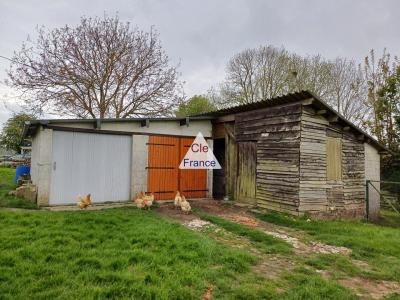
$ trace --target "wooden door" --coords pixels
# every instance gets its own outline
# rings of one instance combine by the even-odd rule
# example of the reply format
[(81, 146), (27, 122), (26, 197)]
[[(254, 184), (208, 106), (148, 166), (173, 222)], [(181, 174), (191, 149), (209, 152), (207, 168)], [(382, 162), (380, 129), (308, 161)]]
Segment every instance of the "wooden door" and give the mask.
[(238, 153), (237, 170), (237, 178), (236, 197), (236, 201), (251, 204), (256, 204), (256, 163), (257, 151), (256, 142), (251, 141), (249, 142), (239, 142), (237, 149)]
[(179, 169), (180, 163), (195, 138), (183, 138), (163, 136), (150, 136), (148, 146), (148, 186), (147, 191), (155, 194), (155, 199), (160, 200), (169, 200), (174, 199), (175, 195), (178, 190), (188, 198), (200, 198), (206, 196), (207, 188), (207, 170), (191, 170), (193, 169), (184, 170)]
[(148, 192), (153, 192), (156, 200), (165, 199), (173, 199), (176, 193), (179, 188), (178, 184), (179, 162), (179, 138), (163, 136), (149, 136), (148, 149)]
[[(180, 169), (180, 176), (179, 181), (180, 191), (188, 198), (202, 198), (206, 197), (207, 187), (207, 169)], [(182, 160), (189, 149), (195, 138), (180, 138), (180, 157), (179, 162)]]

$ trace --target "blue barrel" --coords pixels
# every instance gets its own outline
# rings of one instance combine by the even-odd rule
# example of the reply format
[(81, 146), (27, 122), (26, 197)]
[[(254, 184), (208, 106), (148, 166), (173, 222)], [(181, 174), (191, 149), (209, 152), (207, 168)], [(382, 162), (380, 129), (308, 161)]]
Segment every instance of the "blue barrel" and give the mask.
[(20, 176), (30, 174), (30, 166), (28, 165), (18, 165), (16, 168), (15, 183), (17, 183)]

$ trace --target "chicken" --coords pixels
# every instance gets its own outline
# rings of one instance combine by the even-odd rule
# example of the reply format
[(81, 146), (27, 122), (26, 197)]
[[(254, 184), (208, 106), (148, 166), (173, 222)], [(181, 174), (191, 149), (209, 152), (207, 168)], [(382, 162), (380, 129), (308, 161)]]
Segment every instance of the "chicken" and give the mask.
[(134, 202), (139, 209), (145, 208), (144, 196), (145, 196), (143, 192), (139, 192), (141, 193), (137, 193), (135, 198), (134, 201)]
[(212, 295), (213, 289), (214, 288), (211, 287), (207, 288), (207, 289), (204, 295), (203, 296), (202, 300), (212, 300)]
[(87, 194), (83, 199), (79, 194), (77, 198), (77, 203), (78, 207), (82, 209), (86, 209), (88, 206), (92, 205), (91, 196), (91, 194)]
[(152, 205), (154, 200), (154, 194), (152, 193), (149, 195), (144, 195), (143, 199), (145, 207), (149, 209)]
[(182, 198), (179, 191), (177, 191), (174, 201), (174, 204), (175, 208), (180, 208), (182, 200)]
[(188, 214), (191, 210), (191, 206), (189, 202), (186, 200), (185, 196), (182, 196), (181, 206), (181, 210), (184, 212)]

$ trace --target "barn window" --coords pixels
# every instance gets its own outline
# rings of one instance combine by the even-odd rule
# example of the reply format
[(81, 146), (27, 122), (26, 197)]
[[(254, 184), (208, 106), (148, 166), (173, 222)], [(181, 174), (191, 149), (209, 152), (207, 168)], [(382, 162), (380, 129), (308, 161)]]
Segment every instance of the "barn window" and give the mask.
[(342, 180), (342, 143), (340, 138), (327, 137), (326, 150), (327, 148), (326, 154), (327, 152), (327, 180), (339, 181)]

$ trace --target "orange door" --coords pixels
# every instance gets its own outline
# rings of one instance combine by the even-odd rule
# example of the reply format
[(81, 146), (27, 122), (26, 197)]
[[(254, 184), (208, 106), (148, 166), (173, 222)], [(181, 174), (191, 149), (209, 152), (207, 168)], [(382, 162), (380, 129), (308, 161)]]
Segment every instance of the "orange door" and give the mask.
[[(207, 169), (180, 169), (180, 191), (188, 198), (199, 198), (206, 197), (207, 181)], [(189, 149), (194, 139), (195, 138), (180, 138), (180, 161), (182, 160)]]
[(173, 199), (178, 189), (179, 158), (179, 140), (178, 138), (162, 136), (150, 136), (148, 146), (148, 192), (154, 193), (156, 199)]
[(148, 146), (148, 192), (153, 192), (157, 200), (173, 199), (178, 189), (186, 198), (200, 198), (206, 196), (207, 180), (207, 170), (184, 170), (179, 169), (179, 165), (189, 148), (195, 138), (183, 138), (160, 136), (150, 136)]

